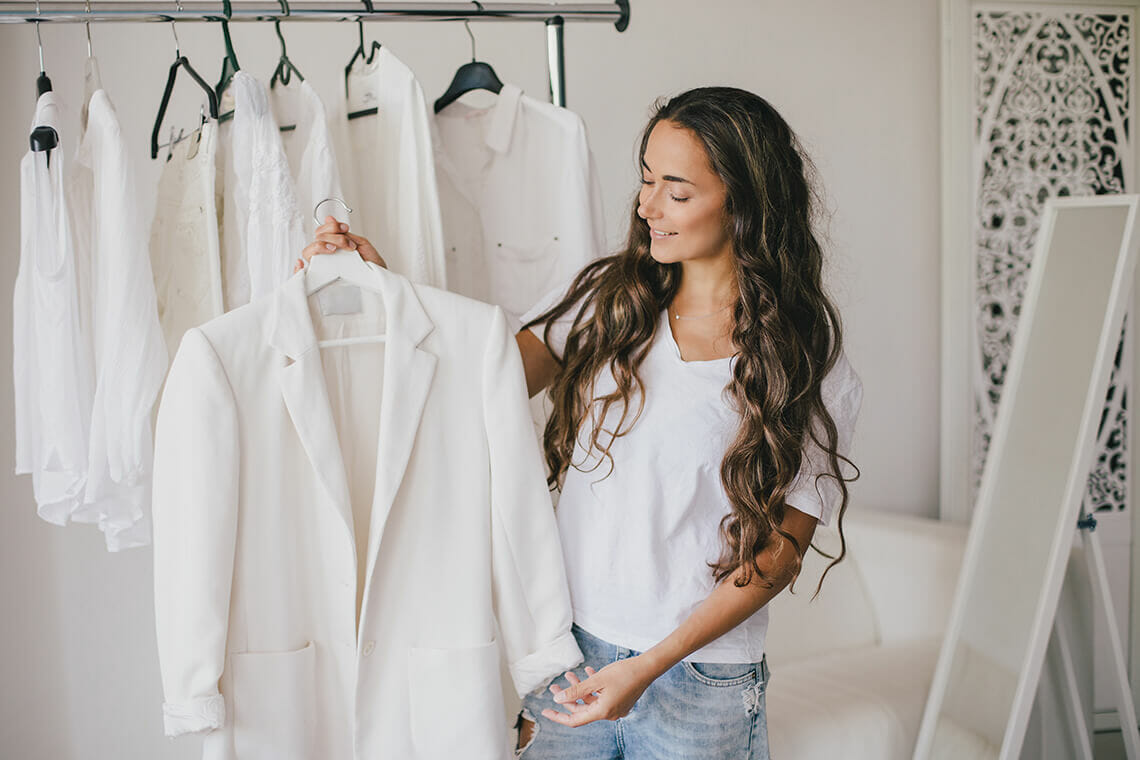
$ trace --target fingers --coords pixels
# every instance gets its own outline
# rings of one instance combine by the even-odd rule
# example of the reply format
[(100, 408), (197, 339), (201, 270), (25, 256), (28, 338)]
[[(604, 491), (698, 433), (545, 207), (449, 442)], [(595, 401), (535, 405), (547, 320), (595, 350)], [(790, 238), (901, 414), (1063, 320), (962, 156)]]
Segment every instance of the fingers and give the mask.
[(340, 248), (353, 250), (357, 248), (357, 244), (348, 234), (332, 233), (320, 233), (315, 235), (315, 242), (322, 242), (334, 246), (329, 250), (334, 250)]
[(542, 711), (542, 715), (552, 721), (568, 727), (577, 727), (597, 720), (604, 719), (604, 714), (597, 704), (587, 706), (581, 710), (573, 713), (564, 713), (548, 708)]
[[(550, 685), (550, 690), (554, 696), (554, 700), (574, 712), (580, 711), (584, 707), (592, 704), (598, 700), (597, 693), (601, 686), (596, 680), (589, 678), (585, 681), (580, 680), (574, 672), (568, 671), (565, 676), (571, 687), (563, 689), (554, 684)], [(594, 673), (593, 669), (587, 669), (587, 675), (591, 677)], [(585, 705), (576, 704), (580, 699)]]
[(347, 223), (341, 223), (334, 217), (330, 215), (325, 218), (325, 222), (315, 229), (315, 234), (328, 233), (343, 233), (347, 232), (349, 228)]

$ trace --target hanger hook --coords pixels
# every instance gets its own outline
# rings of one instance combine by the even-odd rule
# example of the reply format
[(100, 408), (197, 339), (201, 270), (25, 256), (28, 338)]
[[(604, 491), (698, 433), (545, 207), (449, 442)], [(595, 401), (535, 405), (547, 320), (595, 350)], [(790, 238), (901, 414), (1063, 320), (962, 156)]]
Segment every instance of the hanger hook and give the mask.
[(35, 25), (37, 44), (39, 56), (40, 70), (41, 74), (46, 71), (45, 67), (41, 34), (40, 33), (40, 22), (38, 18), (40, 14), (40, 7), (39, 0), (35, 1), (37, 19)]
[[(359, 48), (362, 54), (364, 54), (365, 43), (364, 38), (363, 15), (358, 15), (357, 20), (359, 36)], [(362, 0), (367, 13), (370, 14), (373, 12), (373, 6), (371, 0)]]
[(280, 19), (275, 17), (274, 22), (275, 31), (281, 46), (281, 57), (287, 57), (286, 44), (280, 28)]
[(90, 0), (85, 0), (85, 12), (88, 18), (85, 21), (85, 26), (87, 41), (88, 56), (89, 58), (93, 57), (89, 18), (91, 14)]
[(471, 30), (469, 24), (468, 20), (464, 19), (464, 25), (471, 42), (471, 50), (472, 62), (476, 61), (476, 46), (475, 39)]
[[(275, 31), (281, 45), (281, 55), (283, 58), (287, 57), (285, 40), (284, 39), (280, 27), (280, 18), (275, 18), (274, 21)], [(287, 18), (290, 14), (290, 11), (287, 0), (279, 0), (283, 16)]]
[[(176, 47), (176, 55), (175, 57), (176, 61), (181, 59), (180, 44), (178, 37), (174, 17), (171, 20), (171, 29), (174, 39)], [(177, 10), (180, 14), (183, 9), (181, 0), (175, 0)]]
[(314, 208), (313, 215), (314, 220), (317, 225), (322, 224), (322, 220), (319, 218), (318, 213), (320, 207), (326, 203), (333, 202), (338, 204), (344, 208), (347, 213), (351, 214), (353, 211), (342, 199), (334, 197), (329, 197), (318, 202)]

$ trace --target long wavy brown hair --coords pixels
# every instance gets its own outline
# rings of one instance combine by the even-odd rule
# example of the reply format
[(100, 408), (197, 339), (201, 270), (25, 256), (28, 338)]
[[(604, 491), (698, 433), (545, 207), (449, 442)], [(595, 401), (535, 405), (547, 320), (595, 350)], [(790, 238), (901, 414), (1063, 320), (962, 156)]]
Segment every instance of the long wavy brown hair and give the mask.
[[(725, 217), (733, 244), (737, 288), (732, 339), (737, 352), (727, 393), (740, 415), (740, 427), (724, 458), (719, 472), (732, 509), (721, 521), (722, 554), (710, 567), (717, 583), (741, 569), (735, 585), (747, 586), (756, 574), (762, 584), (771, 587), (756, 558), (778, 533), (797, 547), (792, 580), (799, 574), (806, 548), (780, 526), (787, 508), (785, 498), (799, 472), (809, 440), (825, 452), (829, 470), (815, 477), (833, 477), (841, 494), (838, 558), (812, 547), (831, 560), (819, 582), (847, 554), (842, 522), (848, 503), (847, 483), (859, 477), (844, 478), (838, 461), (852, 462), (837, 451), (837, 428), (821, 397), (821, 382), (842, 353), (840, 314), (822, 288), (822, 250), (812, 227), (820, 203), (807, 177), (813, 170), (795, 135), (775, 109), (759, 96), (736, 88), (712, 87), (691, 90), (658, 104), (641, 137), (639, 159), (643, 159), (653, 127), (664, 121), (691, 131), (703, 144), (711, 167), (726, 186)], [(551, 322), (575, 310), (562, 356), (553, 351), (559, 366), (549, 390), (553, 407), (543, 434), (551, 488), (559, 488), (572, 461), (580, 429), (589, 413), (593, 422), (588, 451), (597, 451), (615, 467), (609, 449), (614, 437), (627, 434), (643, 409), (643, 385), (637, 373), (653, 342), (662, 311), (670, 304), (681, 283), (681, 264), (659, 264), (650, 254), (649, 226), (638, 215), (635, 199), (625, 250), (592, 262), (578, 274), (561, 301), (526, 325), (546, 324), (544, 339), (549, 347)], [(595, 395), (595, 378), (607, 367), (617, 386), (611, 394)], [(605, 427), (612, 407), (618, 420), (611, 430)]]

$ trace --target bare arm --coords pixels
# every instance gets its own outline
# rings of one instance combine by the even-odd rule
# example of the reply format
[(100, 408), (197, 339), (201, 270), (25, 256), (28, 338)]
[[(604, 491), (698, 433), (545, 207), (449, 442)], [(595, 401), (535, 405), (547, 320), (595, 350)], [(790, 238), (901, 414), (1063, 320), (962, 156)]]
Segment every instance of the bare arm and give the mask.
[(523, 329), (517, 333), (516, 340), (522, 357), (528, 392), (529, 396), (533, 397), (546, 388), (551, 382), (557, 369), (557, 363), (547, 346), (528, 329)]
[[(551, 685), (556, 701), (564, 703), (572, 712), (566, 713), (548, 709), (542, 712), (545, 717), (568, 726), (577, 726), (601, 719), (612, 720), (628, 714), (636, 701), (651, 683), (691, 653), (713, 641), (744, 621), (781, 592), (793, 579), (792, 571), (795, 565), (795, 549), (788, 540), (774, 533), (772, 543), (757, 555), (757, 563), (773, 586), (766, 589), (755, 574), (750, 585), (739, 588), (733, 584), (740, 571), (721, 582), (675, 631), (643, 654), (611, 664), (596, 672), (591, 668), (586, 669), (587, 680), (580, 681), (576, 676), (567, 679), (571, 685), (567, 690)], [(817, 519), (791, 507), (780, 525), (804, 547), (808, 546), (814, 533)], [(528, 736), (531, 726), (523, 724)], [(572, 704), (582, 698), (584, 705)]]

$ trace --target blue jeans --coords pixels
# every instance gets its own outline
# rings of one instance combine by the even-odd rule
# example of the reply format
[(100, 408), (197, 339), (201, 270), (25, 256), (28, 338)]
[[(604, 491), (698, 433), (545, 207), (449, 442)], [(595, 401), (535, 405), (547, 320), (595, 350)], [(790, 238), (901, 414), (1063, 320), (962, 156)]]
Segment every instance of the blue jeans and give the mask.
[[(534, 691), (523, 700), (523, 717), (536, 722), (533, 739), (515, 756), (523, 760), (770, 760), (764, 698), (770, 674), (764, 657), (759, 663), (721, 664), (679, 663), (651, 684), (627, 716), (614, 721), (599, 720), (576, 728), (563, 726), (540, 715), (547, 707), (565, 712), (546, 687)], [(584, 656), (584, 663), (573, 670), (583, 679), (586, 665), (598, 670), (611, 663), (636, 656), (639, 652), (609, 644), (575, 625), (572, 630)], [(561, 676), (556, 682), (563, 687), (568, 685)]]

